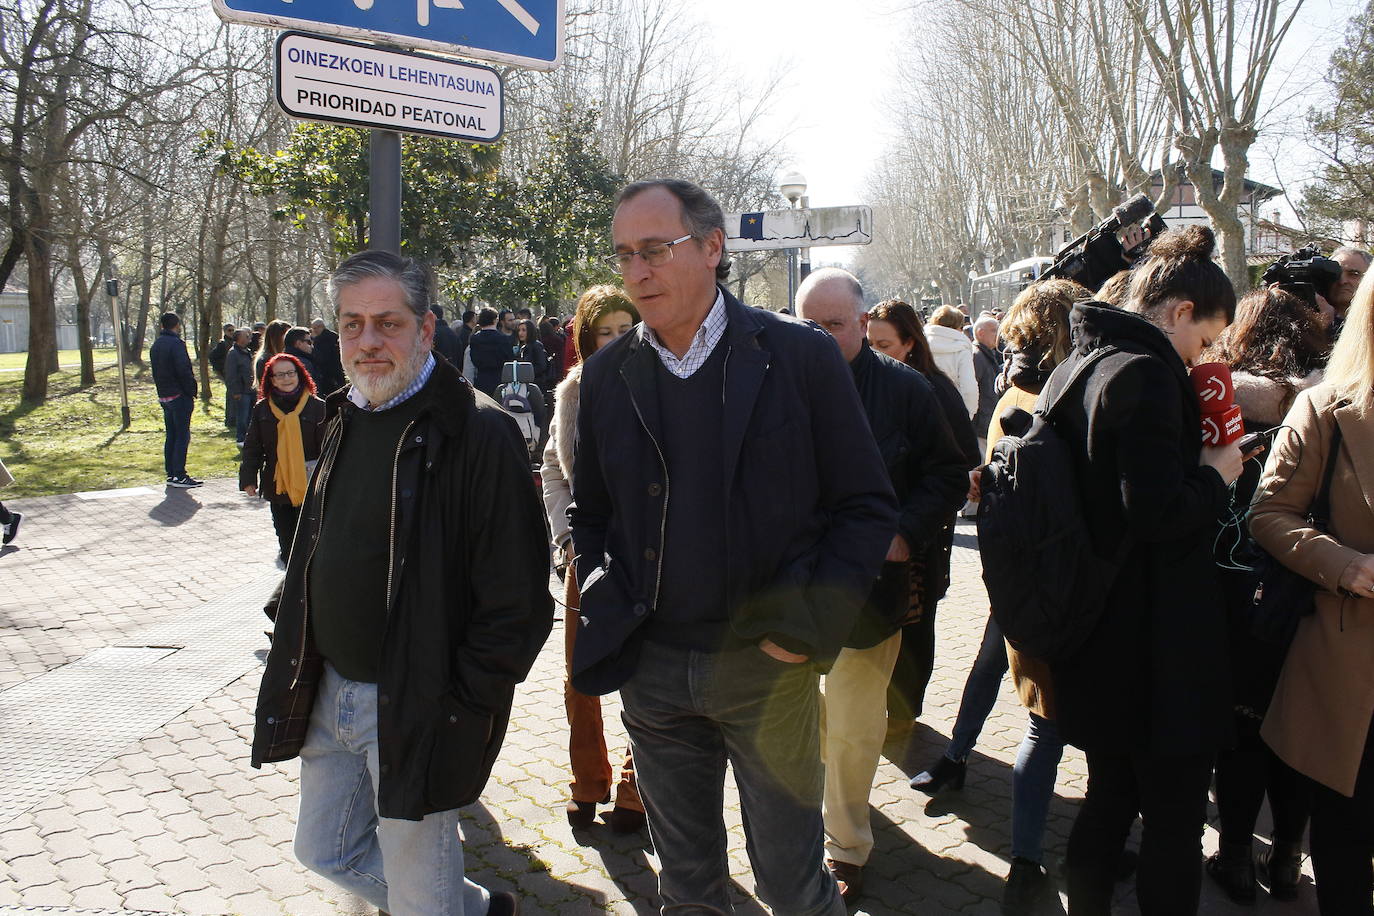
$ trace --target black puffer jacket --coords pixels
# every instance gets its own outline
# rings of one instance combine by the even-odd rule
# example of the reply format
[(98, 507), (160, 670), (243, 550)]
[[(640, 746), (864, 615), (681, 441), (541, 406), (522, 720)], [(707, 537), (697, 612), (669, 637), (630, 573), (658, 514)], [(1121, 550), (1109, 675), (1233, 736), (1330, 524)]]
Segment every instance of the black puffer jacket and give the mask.
[(1180, 756), (1213, 751), (1231, 735), (1225, 608), (1211, 549), (1229, 493), (1217, 472), (1201, 465), (1200, 408), (1183, 363), (1162, 331), (1138, 315), (1098, 304), (1079, 303), (1071, 314), (1076, 348), (1049, 378), (1044, 397), (1054, 396), (1084, 357), (1101, 346), (1114, 343), (1122, 351), (1105, 357), (1090, 369), (1082, 393), (1060, 404), (1057, 423), (1074, 453), (1086, 520), (1102, 556), (1114, 556), (1125, 538), (1130, 543), (1098, 626), (1080, 651), (1052, 667), (1059, 729), (1066, 741), (1086, 750)]
[[(505, 736), (515, 685), (525, 678), (552, 626), (552, 602), (547, 585), (549, 557), (541, 502), (529, 474), (527, 453), (512, 420), (495, 404), (478, 394), (444, 360), (438, 360), (430, 380), (415, 397), (423, 400), (418, 417), (406, 431), (393, 473), (378, 476), (394, 483), (393, 589), (378, 689), (378, 738), (381, 770), (378, 809), (380, 816), (414, 820), (471, 803), (480, 795)], [(328, 425), (323, 453), (304, 504), (286, 575), (277, 597), (276, 630), (258, 698), (252, 765), (297, 757), (304, 740), (324, 662), (311, 640), (307, 607), (308, 568), (329, 500), (348, 496), (329, 493), (329, 474), (355, 408), (342, 389), (327, 400)]]

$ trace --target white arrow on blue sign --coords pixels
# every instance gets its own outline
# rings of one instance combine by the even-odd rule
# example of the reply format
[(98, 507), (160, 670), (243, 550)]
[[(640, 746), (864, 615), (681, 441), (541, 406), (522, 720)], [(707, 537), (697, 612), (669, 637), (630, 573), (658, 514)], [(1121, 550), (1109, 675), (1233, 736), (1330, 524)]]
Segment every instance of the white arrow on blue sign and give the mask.
[(423, 48), (475, 59), (506, 63), (533, 69), (550, 70), (561, 64), (564, 29), (564, 0), (212, 0), (215, 12), (223, 21), (284, 29), (294, 29), (409, 48)]

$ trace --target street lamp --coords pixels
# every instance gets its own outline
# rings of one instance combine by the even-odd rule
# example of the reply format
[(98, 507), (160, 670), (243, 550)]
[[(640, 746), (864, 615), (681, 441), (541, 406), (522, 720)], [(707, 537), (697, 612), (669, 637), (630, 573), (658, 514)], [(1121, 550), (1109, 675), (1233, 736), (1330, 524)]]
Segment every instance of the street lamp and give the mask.
[[(779, 180), (779, 191), (789, 202), (793, 209), (805, 206), (807, 185), (805, 177), (800, 173), (794, 170), (783, 174)], [(787, 262), (788, 284), (788, 311), (795, 313), (795, 296), (797, 281), (796, 274), (797, 248), (789, 248)]]

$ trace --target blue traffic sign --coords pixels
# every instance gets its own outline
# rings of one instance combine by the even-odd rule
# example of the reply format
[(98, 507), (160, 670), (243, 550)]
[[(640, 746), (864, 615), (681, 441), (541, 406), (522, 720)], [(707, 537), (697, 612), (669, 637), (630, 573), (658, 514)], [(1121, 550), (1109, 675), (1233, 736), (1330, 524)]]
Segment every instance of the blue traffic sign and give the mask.
[(295, 29), (410, 48), (424, 48), (482, 60), (508, 63), (534, 69), (554, 69), (562, 62), (564, 0), (213, 0), (214, 11), (223, 21), (286, 29)]

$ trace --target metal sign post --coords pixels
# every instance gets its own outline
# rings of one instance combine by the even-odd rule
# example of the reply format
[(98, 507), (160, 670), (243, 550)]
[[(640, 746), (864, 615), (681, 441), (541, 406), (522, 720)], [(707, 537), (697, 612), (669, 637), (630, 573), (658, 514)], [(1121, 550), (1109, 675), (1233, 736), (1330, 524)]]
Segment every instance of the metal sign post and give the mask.
[(398, 132), (374, 129), (370, 133), (369, 170), (369, 248), (399, 254), (401, 238), (401, 138)]
[(112, 277), (106, 281), (106, 291), (109, 298), (112, 324), (116, 343), (117, 359), (119, 374), (122, 417), (122, 429), (128, 429), (131, 425), (131, 416), (128, 398), (124, 346), (125, 329), (119, 318), (117, 311), (117, 298), (119, 291), (119, 281)]

